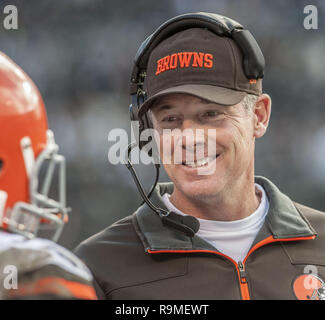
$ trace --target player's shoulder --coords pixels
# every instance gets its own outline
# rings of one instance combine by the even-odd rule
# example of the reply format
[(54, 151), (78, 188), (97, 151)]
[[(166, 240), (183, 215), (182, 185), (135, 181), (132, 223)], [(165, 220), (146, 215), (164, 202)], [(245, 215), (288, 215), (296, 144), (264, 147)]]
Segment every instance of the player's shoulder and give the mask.
[[(49, 240), (38, 238), (29, 239), (19, 235), (0, 231), (0, 270), (4, 270), (9, 266), (15, 269), (15, 276), (17, 284), (16, 288), (0, 286), (0, 299), (96, 299), (96, 295), (93, 286), (93, 278), (89, 270), (83, 262), (71, 252), (63, 247)], [(0, 282), (4, 282), (0, 274)]]
[(47, 266), (52, 266), (60, 269), (65, 272), (87, 281), (91, 281), (92, 277), (90, 272), (83, 262), (71, 252), (65, 248), (49, 240), (39, 238), (27, 239), (26, 237), (19, 235), (5, 232), (0, 230), (0, 255), (2, 263), (16, 265), (20, 273), (32, 272), (36, 270), (39, 270)]

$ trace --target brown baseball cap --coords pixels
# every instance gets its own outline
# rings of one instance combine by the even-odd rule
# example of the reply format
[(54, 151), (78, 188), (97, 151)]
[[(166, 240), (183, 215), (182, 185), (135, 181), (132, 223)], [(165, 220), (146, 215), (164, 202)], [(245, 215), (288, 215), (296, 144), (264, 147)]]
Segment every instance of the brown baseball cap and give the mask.
[(158, 44), (151, 53), (148, 61), (145, 85), (147, 96), (146, 100), (140, 108), (139, 115), (143, 115), (151, 106), (153, 101), (159, 97), (173, 93), (184, 93), (196, 96), (221, 105), (233, 105), (238, 103), (244, 98), (247, 93), (259, 96), (262, 92), (262, 79), (248, 79), (244, 73), (243, 64), (243, 57), (239, 48), (231, 38), (227, 37), (219, 36), (205, 28), (191, 28), (177, 33)]

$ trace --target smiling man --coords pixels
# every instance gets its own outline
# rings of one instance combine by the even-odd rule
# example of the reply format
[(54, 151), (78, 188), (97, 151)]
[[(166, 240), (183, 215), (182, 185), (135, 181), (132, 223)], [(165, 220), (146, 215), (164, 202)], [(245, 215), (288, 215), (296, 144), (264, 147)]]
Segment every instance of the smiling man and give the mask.
[[(137, 116), (141, 130), (152, 127), (156, 132), (155, 137), (162, 163), (172, 182), (158, 184), (150, 199), (153, 206), (148, 201), (129, 216), (117, 222), (100, 233), (82, 243), (77, 249), (77, 253), (88, 265), (95, 276), (98, 296), (105, 299), (305, 299), (313, 297), (321, 299), (320, 291), (325, 279), (324, 213), (293, 202), (268, 179), (254, 176), (255, 140), (262, 137), (267, 129), (271, 112), (271, 98), (262, 92), (262, 83), (264, 59), (253, 37), (236, 22), (226, 17), (207, 13), (186, 14), (169, 20), (144, 42), (137, 55), (135, 64), (141, 77), (132, 77), (138, 103)], [(146, 96), (143, 100), (140, 96), (141, 92)]]
[[(151, 116), (154, 128), (160, 133), (160, 148), (163, 157), (162, 162), (168, 175), (174, 183), (174, 191), (170, 198), (172, 203), (183, 211), (194, 216), (211, 220), (236, 220), (244, 218), (254, 212), (259, 203), (260, 193), (254, 184), (254, 141), (265, 133), (270, 114), (270, 98), (264, 94), (259, 97), (253, 97), (248, 103), (242, 102), (232, 106), (224, 106), (207, 101), (191, 95), (175, 93), (158, 99), (151, 107)], [(164, 152), (164, 144), (173, 146), (181, 144), (183, 160), (181, 166), (174, 155), (174, 150), (171, 150), (171, 158), (175, 160), (170, 164), (163, 158), (170, 152)], [(164, 129), (178, 129), (184, 133), (186, 129), (188, 133), (177, 137), (183, 141), (173, 141)], [(215, 148), (209, 148), (208, 142), (215, 144)], [(240, 201), (233, 200), (242, 198), (243, 193), (246, 197)], [(186, 163), (186, 155), (191, 161)], [(201, 153), (201, 159), (195, 156)], [(203, 132), (200, 137), (196, 132)], [(209, 174), (205, 174), (204, 168)]]

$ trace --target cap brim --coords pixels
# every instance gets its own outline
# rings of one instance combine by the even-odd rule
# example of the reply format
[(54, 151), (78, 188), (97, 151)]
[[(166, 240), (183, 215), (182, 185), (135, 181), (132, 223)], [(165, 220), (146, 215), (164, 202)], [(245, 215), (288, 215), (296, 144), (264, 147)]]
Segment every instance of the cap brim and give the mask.
[(174, 93), (180, 93), (189, 94), (212, 102), (217, 104), (224, 105), (228, 106), (237, 104), (244, 98), (247, 93), (242, 91), (239, 91), (227, 88), (210, 85), (187, 84), (189, 85), (183, 85), (170, 88), (161, 91), (152, 96), (143, 103), (139, 110), (139, 116), (142, 116), (151, 106), (154, 100), (163, 96)]

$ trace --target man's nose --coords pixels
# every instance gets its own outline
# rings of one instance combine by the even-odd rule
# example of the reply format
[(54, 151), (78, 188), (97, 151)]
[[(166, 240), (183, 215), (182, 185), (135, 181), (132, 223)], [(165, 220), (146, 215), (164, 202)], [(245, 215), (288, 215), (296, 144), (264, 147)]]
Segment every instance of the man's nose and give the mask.
[(181, 130), (191, 129), (195, 129), (197, 125), (193, 119), (187, 118), (185, 119), (184, 119), (182, 123), (182, 127)]
[(198, 148), (204, 148), (205, 142), (205, 138), (204, 129), (193, 126), (187, 122), (186, 126), (187, 125), (182, 131), (182, 148), (187, 150), (193, 152)]

